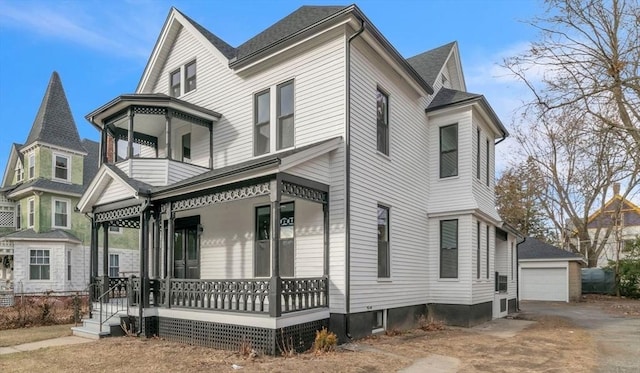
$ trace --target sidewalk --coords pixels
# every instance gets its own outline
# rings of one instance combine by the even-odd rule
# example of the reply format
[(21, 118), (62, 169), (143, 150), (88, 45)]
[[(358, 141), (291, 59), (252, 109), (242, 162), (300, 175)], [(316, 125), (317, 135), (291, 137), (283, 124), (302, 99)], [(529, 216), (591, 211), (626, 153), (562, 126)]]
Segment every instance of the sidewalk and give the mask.
[(37, 350), (43, 348), (61, 346), (71, 345), (91, 342), (95, 342), (95, 340), (80, 337), (76, 336), (68, 336), (45, 340), (6, 347), (0, 347), (0, 355), (2, 355), (20, 352)]

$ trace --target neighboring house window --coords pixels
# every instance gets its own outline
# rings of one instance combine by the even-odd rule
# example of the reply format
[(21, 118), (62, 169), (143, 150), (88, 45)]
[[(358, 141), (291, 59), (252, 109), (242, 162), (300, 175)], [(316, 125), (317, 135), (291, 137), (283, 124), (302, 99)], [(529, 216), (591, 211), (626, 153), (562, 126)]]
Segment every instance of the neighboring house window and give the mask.
[(481, 132), (479, 128), (476, 131), (476, 175), (477, 179), (481, 179)]
[(196, 89), (196, 61), (193, 61), (185, 65), (185, 93), (187, 93)]
[(386, 278), (390, 277), (390, 253), (389, 230), (389, 208), (384, 206), (378, 205), (377, 210), (378, 238), (378, 278)]
[(294, 120), (294, 86), (293, 81), (289, 81), (278, 86), (277, 89), (278, 111), (277, 130), (276, 137), (277, 141), (276, 148), (278, 150), (289, 148), (294, 146), (295, 131)]
[(265, 90), (255, 95), (254, 102), (254, 149), (254, 155), (260, 155), (268, 153), (270, 150), (270, 90)]
[(489, 140), (486, 140), (486, 185), (489, 186), (490, 184), (490, 176), (489, 178), (490, 172), (490, 144)]
[(191, 161), (191, 135), (192, 134), (188, 133), (182, 136), (182, 162), (190, 163)]
[(388, 95), (387, 95), (379, 89), (376, 92), (376, 104), (377, 126), (377, 150), (385, 155), (389, 155), (389, 138), (388, 103)]
[(477, 243), (476, 248), (476, 254), (477, 258), (476, 263), (476, 278), (478, 279), (480, 278), (481, 268), (481, 223), (477, 221), (476, 234), (476, 239)]
[(453, 220), (444, 220), (440, 221), (440, 278), (458, 278), (458, 219)]
[(458, 124), (448, 125), (449, 126), (440, 127), (440, 178), (444, 178), (458, 175)]
[(30, 280), (50, 280), (50, 254), (49, 250), (30, 250)]
[(119, 262), (119, 254), (109, 254), (109, 277), (112, 278), (118, 278), (119, 276), (120, 271)]
[(53, 199), (53, 226), (57, 228), (69, 228), (69, 219), (70, 211), (69, 213), (70, 201), (66, 200)]
[(109, 232), (112, 233), (122, 233), (122, 228), (117, 226), (109, 226)]
[(30, 228), (34, 227), (35, 221), (35, 199), (31, 198), (32, 199), (29, 199), (27, 203), (28, 205), (28, 228)]
[(178, 69), (170, 73), (170, 95), (173, 97), (179, 97), (181, 94), (181, 71), (182, 70)]
[(67, 281), (71, 281), (71, 274), (72, 270), (71, 263), (71, 251), (67, 251), (66, 259), (67, 267)]
[(35, 154), (31, 153), (28, 157), (29, 169), (28, 173), (29, 179), (31, 179), (35, 177)]
[[(271, 272), (271, 239), (271, 218), (270, 214), (271, 210), (271, 206), (260, 206), (256, 208), (256, 237), (254, 261), (254, 267), (255, 277), (269, 277)], [(295, 239), (295, 207), (293, 202), (280, 204), (280, 251), (279, 260), (280, 276), (285, 277), (294, 277)]]
[(54, 155), (54, 178), (62, 180), (69, 180), (69, 158), (65, 156), (59, 155)]
[(490, 229), (488, 224), (487, 223), (486, 230), (486, 278), (489, 279), (490, 261)]
[(16, 229), (19, 230), (20, 230), (22, 226), (21, 221), (21, 206), (19, 201), (16, 205), (15, 209), (16, 217)]

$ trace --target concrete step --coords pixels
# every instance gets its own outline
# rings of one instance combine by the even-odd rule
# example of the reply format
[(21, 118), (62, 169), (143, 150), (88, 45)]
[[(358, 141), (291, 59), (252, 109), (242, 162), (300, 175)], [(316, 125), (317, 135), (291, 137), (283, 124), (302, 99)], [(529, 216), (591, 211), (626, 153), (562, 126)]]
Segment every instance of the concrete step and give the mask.
[(98, 340), (98, 339), (106, 337), (111, 335), (110, 331), (105, 331), (101, 332), (93, 330), (85, 329), (83, 325), (78, 327), (71, 327), (73, 336), (77, 336), (85, 338)]

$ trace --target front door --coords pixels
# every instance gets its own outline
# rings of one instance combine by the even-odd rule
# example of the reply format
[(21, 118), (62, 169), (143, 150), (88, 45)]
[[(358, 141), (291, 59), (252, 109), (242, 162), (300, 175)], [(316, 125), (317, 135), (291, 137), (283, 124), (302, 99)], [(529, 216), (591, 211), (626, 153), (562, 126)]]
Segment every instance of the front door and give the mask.
[(176, 219), (176, 227), (174, 233), (174, 265), (173, 272), (174, 278), (192, 279), (196, 279), (200, 277), (199, 264), (199, 240), (198, 236), (199, 222), (199, 216), (192, 217), (180, 219)]

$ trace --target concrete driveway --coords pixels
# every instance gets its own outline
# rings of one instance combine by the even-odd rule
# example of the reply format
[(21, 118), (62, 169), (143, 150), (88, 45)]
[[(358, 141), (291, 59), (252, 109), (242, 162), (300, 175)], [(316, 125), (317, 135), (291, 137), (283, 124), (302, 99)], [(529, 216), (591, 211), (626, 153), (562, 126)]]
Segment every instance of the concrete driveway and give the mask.
[(569, 319), (578, 326), (588, 331), (593, 337), (597, 344), (599, 367), (598, 371), (606, 373), (640, 372), (640, 318), (627, 318), (603, 312), (602, 306), (597, 303), (575, 303), (553, 302), (523, 301), (520, 305), (521, 311), (520, 315), (525, 318), (536, 315), (550, 315), (564, 317)]

